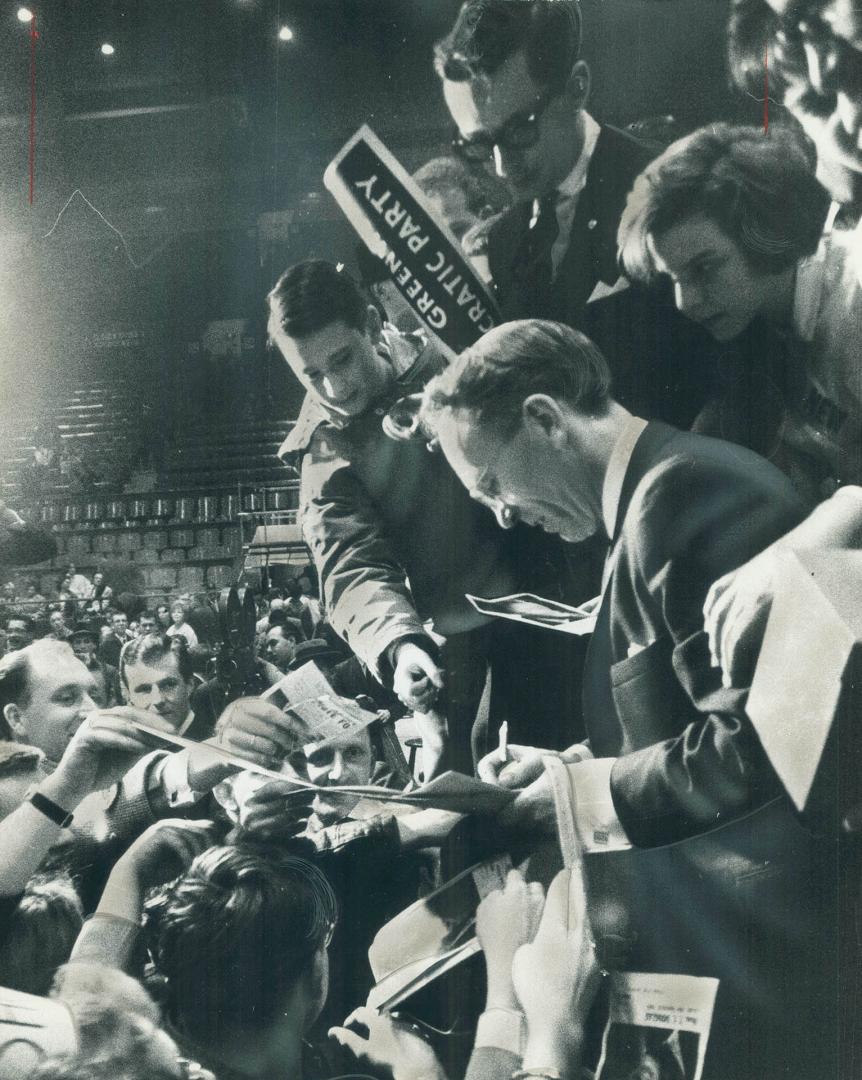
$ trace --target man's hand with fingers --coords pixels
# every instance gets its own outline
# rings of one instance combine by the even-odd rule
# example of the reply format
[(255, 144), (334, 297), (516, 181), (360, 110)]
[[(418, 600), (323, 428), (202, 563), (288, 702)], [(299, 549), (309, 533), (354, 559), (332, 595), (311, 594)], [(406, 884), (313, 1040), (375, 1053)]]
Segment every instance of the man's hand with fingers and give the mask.
[[(387, 1014), (381, 1014), (372, 1008), (360, 1007), (348, 1016), (343, 1026), (330, 1029), (329, 1035), (361, 1059), (368, 1061), (373, 1066), (391, 1069), (394, 1080), (445, 1080), (445, 1074), (433, 1050), (427, 1042), (407, 1026), (400, 1023)], [(356, 1031), (356, 1027), (365, 1028), (367, 1035)]]

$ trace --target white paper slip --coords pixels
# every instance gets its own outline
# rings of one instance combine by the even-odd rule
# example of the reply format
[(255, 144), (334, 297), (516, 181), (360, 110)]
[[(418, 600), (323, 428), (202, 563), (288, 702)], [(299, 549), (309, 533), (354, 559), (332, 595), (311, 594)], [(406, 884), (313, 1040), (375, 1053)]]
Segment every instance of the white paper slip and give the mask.
[(280, 692), (290, 706), (304, 701), (324, 695), (332, 695), (334, 690), (320, 669), (312, 660), (295, 671), (289, 672), (261, 696), (267, 700)]
[(719, 980), (679, 975), (615, 972), (610, 975), (609, 1015), (596, 1080), (618, 1080), (623, 1077), (642, 1076), (676, 1076), (691, 1080), (701, 1079)]
[(512, 620), (524, 624), (576, 635), (590, 634), (594, 630), (599, 601), (597, 597), (579, 606), (573, 606), (527, 593), (520, 593), (496, 598), (483, 598), (465, 593), (467, 599), (476, 610), (485, 615)]

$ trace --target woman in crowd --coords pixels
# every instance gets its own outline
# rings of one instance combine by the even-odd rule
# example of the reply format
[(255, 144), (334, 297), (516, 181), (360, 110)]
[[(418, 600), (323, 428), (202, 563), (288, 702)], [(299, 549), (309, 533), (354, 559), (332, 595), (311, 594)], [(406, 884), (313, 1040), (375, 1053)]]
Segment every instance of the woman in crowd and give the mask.
[(824, 230), (830, 198), (814, 176), (812, 163), (795, 134), (775, 127), (766, 136), (762, 130), (716, 123), (674, 143), (641, 174), (629, 196), (618, 234), (620, 257), (627, 274), (638, 281), (651, 281), (664, 274), (672, 280), (678, 309), (736, 352), (723, 375), (724, 388), (695, 425), (700, 431), (747, 445), (776, 460), (812, 504), (829, 495), (841, 483), (859, 481), (862, 425), (862, 383), (858, 364), (859, 328), (862, 317), (862, 253), (858, 234)]

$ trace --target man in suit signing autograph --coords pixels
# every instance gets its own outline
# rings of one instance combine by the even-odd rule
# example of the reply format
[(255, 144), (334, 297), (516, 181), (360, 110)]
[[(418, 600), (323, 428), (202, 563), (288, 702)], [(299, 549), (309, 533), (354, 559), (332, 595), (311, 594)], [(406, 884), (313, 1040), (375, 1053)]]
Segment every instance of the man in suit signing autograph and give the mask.
[(611, 397), (608, 367), (596, 346), (582, 334), (558, 323), (524, 319), (493, 329), (426, 388), (423, 417), (453, 468), (474, 498), (491, 508), (504, 529), (521, 520), (576, 542), (598, 534), (608, 543), (601, 602), (584, 672), (584, 716), (591, 747), (575, 765), (527, 747), (509, 747), (505, 763), (496, 751), (480, 764), (480, 776), (523, 789), (506, 816), (508, 825), (558, 831), (564, 852), (604, 852), (604, 858), (587, 860), (611, 892), (625, 920), (604, 928), (599, 909), (592, 913), (597, 942), (605, 931), (630, 942), (626, 965), (638, 970), (670, 971), (721, 979), (708, 1075), (772, 1077), (792, 1059), (794, 1077), (807, 1076), (808, 1053), (825, 1077), (831, 1048), (828, 1015), (815, 1038), (801, 1039), (794, 1017), (830, 1011), (830, 994), (813, 989), (829, 983), (827, 937), (835, 924), (829, 887), (817, 888), (835, 851), (828, 842), (813, 843), (795, 819), (744, 709), (745, 690), (724, 688), (711, 660), (702, 621), (702, 604), (712, 582), (797, 524), (804, 511), (786, 478), (751, 451), (636, 418)]

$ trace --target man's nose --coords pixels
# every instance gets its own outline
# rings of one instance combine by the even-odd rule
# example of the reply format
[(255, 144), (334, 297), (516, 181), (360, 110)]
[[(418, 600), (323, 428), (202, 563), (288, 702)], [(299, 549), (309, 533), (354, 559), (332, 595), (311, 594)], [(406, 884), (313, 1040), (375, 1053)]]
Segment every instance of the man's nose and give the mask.
[(328, 375), (322, 381), (322, 386), (325, 396), (332, 402), (337, 403), (345, 398), (349, 396), (349, 388), (347, 382), (343, 379)]
[(97, 705), (89, 694), (85, 692), (82, 699), (80, 712), (85, 716), (98, 709)]
[(344, 775), (344, 762), (343, 755), (338, 751), (336, 751), (328, 772), (328, 778), (330, 783), (338, 783)]

